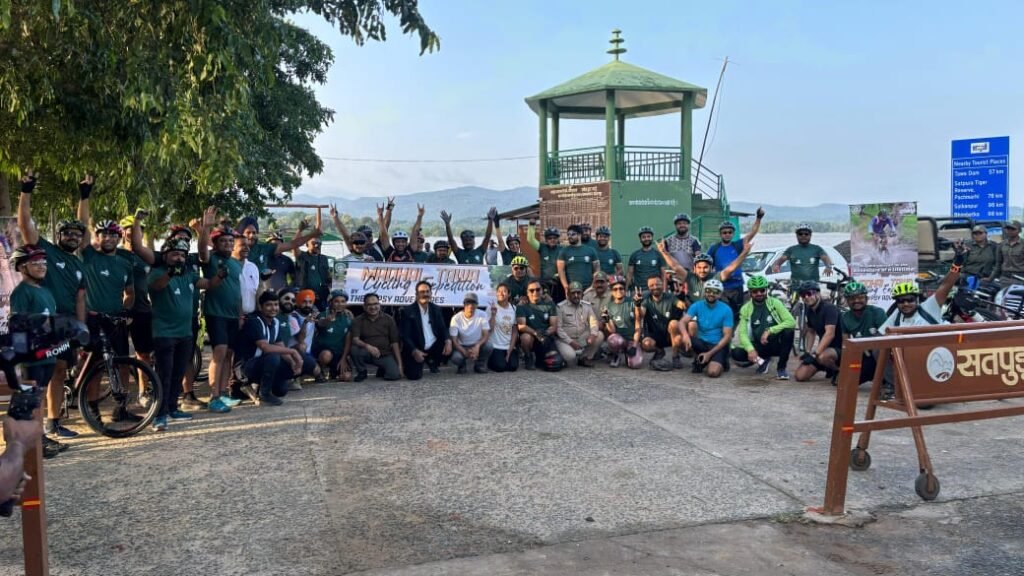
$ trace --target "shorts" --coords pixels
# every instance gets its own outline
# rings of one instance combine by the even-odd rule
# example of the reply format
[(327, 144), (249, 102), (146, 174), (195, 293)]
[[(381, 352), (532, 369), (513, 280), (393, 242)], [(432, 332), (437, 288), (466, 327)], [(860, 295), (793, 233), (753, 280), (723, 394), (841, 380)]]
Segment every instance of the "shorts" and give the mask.
[(154, 346), (152, 328), (152, 312), (136, 312), (132, 316), (133, 320), (129, 328), (132, 343), (136, 353), (148, 354), (153, 352), (155, 348)]
[[(668, 333), (667, 329), (655, 328), (654, 329), (648, 328), (644, 332), (644, 336), (653, 339), (657, 347), (664, 348), (672, 346), (672, 340)], [(631, 340), (632, 336), (626, 339)]]
[(232, 350), (235, 346), (237, 341), (239, 330), (239, 322), (237, 318), (229, 318), (213, 316), (206, 316), (206, 330), (210, 343), (211, 347), (215, 347), (225, 345)]
[(55, 366), (52, 362), (47, 364), (39, 364), (32, 366), (23, 365), (22, 369), (23, 373), (22, 380), (30, 380), (35, 382), (36, 386), (41, 387), (46, 387), (49, 383), (53, 375)]
[[(726, 368), (729, 364), (729, 347), (725, 346), (711, 356), (709, 362), (716, 362)], [(713, 349), (716, 344), (707, 342), (698, 338), (692, 339), (693, 349), (696, 354), (699, 354)]]
[(319, 343), (313, 343), (311, 353), (312, 357), (318, 359), (321, 352), (327, 350), (331, 352), (334, 360), (337, 360), (339, 356), (343, 351), (344, 345), (340, 348), (336, 350), (330, 348)]
[[(122, 325), (118, 326), (108, 325), (103, 327), (106, 333), (112, 349), (116, 356), (127, 356), (129, 352), (129, 328)], [(87, 351), (101, 353), (101, 345), (98, 337), (99, 327), (98, 321), (95, 316), (87, 318), (87, 326), (91, 335)], [(73, 366), (75, 363), (69, 362), (68, 366)]]

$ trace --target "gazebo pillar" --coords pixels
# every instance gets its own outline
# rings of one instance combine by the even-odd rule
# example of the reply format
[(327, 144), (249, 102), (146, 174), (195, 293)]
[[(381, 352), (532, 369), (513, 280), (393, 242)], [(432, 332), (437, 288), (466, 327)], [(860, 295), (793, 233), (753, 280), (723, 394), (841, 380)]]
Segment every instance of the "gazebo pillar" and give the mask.
[(556, 107), (555, 109), (550, 112), (551, 118), (551, 151), (557, 154), (560, 149), (559, 127), (560, 119), (560, 115)]
[(617, 135), (618, 137), (617, 142), (620, 147), (625, 147), (625, 124), (626, 118), (624, 113), (620, 113), (617, 115), (618, 125)]
[(616, 172), (615, 135), (615, 121), (616, 117), (615, 96), (614, 90), (605, 90), (605, 113), (606, 127), (605, 160), (605, 179), (610, 181), (618, 179)]
[(540, 113), (538, 114), (539, 122), (539, 186), (544, 186), (547, 184), (546, 173), (548, 158), (548, 141), (547, 126), (548, 120), (547, 101), (543, 100), (539, 102)]
[(693, 185), (691, 172), (692, 166), (692, 113), (694, 102), (694, 97), (693, 93), (685, 93), (683, 96), (681, 110), (681, 136), (680, 140), (681, 156), (680, 154), (681, 162), (680, 171), (681, 179), (687, 187), (687, 193), (692, 193), (693, 189)]

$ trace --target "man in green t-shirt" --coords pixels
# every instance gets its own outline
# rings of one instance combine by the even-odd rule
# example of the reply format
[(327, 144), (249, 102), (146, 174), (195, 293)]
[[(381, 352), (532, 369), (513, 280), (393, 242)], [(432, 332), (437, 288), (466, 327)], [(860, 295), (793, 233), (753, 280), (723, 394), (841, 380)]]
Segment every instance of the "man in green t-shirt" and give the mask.
[(633, 358), (640, 343), (641, 325), (637, 321), (637, 312), (632, 300), (627, 297), (625, 280), (620, 276), (615, 276), (611, 282), (611, 299), (604, 308), (598, 311), (607, 336), (606, 340), (610, 354), (610, 367), (617, 367), (621, 364), (623, 353), (626, 357), (627, 363), (631, 368), (638, 368), (639, 364), (634, 361), (631, 365), (628, 361)]
[(795, 231), (798, 243), (786, 249), (782, 255), (773, 266), (773, 273), (779, 273), (782, 266), (786, 261), (790, 261), (790, 277), (791, 285), (796, 285), (804, 281), (819, 282), (819, 263), (825, 263), (825, 275), (830, 277), (833, 273), (833, 265), (827, 253), (822, 247), (810, 243), (812, 232), (810, 224), (799, 224)]
[[(31, 199), (37, 180), (37, 174), (30, 170), (22, 177), (17, 219), (23, 242), (37, 246), (46, 251), (48, 264), (46, 274), (41, 285), (50, 291), (57, 305), (56, 314), (73, 314), (81, 322), (86, 322), (86, 298), (84, 266), (78, 254), (87, 228), (80, 220), (62, 220), (57, 227), (57, 245), (53, 244), (41, 236), (31, 214)], [(64, 399), (63, 386), (68, 366), (75, 361), (74, 353), (58, 356), (46, 393), (47, 415), (52, 419), (59, 417)], [(84, 209), (86, 216), (89, 196), (95, 179), (87, 175), (79, 184), (80, 198), (78, 212), (80, 219)], [(43, 443), (44, 456), (51, 457), (67, 447), (46, 439)]]
[(200, 289), (217, 289), (223, 281), (223, 276), (218, 274), (211, 278), (201, 278), (186, 262), (190, 246), (188, 240), (171, 240), (166, 241), (162, 249), (160, 266), (152, 269), (147, 277), (147, 286), (152, 302), (152, 326), (156, 372), (162, 384), (163, 396), (160, 412), (152, 425), (156, 431), (166, 430), (168, 419), (185, 421), (193, 418), (190, 414), (179, 409), (178, 402), (185, 373), (192, 360), (194, 338), (191, 325), (195, 312), (194, 294)]
[(488, 220), (486, 230), (482, 242), (478, 247), (475, 243), (475, 233), (471, 230), (464, 230), (460, 233), (461, 249), (455, 241), (451, 227), (451, 221), (452, 215), (446, 211), (441, 211), (441, 218), (444, 222), (448, 241), (454, 249), (454, 255), (458, 264), (484, 264), (484, 254), (492, 236), (494, 220), (497, 219), (497, 209), (493, 207), (488, 212)]
[(785, 303), (767, 293), (769, 282), (764, 276), (754, 275), (746, 282), (750, 298), (740, 309), (739, 342), (749, 361), (758, 364), (756, 371), (760, 375), (768, 372), (769, 360), (772, 356), (777, 356), (777, 380), (788, 380), (789, 376), (786, 367), (794, 343), (796, 323)]
[[(51, 316), (56, 314), (57, 304), (49, 290), (41, 285), (47, 274), (48, 264), (46, 251), (34, 245), (24, 245), (14, 250), (11, 257), (11, 269), (21, 274), (21, 281), (13, 290), (10, 297), (10, 314), (38, 314)], [(41, 387), (48, 386), (56, 363), (55, 357), (47, 357), (40, 360), (24, 363), (19, 366), (23, 371), (23, 380), (32, 382)], [(73, 438), (78, 434), (60, 425), (59, 418), (47, 418), (45, 424), (45, 434), (66, 438)]]
[(524, 304), (528, 302), (527, 293), (527, 286), (535, 279), (529, 276), (529, 262), (525, 256), (520, 255), (512, 258), (511, 263), (512, 272), (504, 281), (509, 291), (510, 302), (514, 305)]
[[(868, 298), (867, 287), (859, 282), (851, 281), (844, 288), (844, 297), (850, 309), (841, 313), (839, 325), (842, 335), (847, 338), (858, 338), (879, 336), (881, 327), (885, 324), (887, 317), (885, 310), (873, 305), (868, 304)], [(877, 352), (870, 351), (863, 354), (861, 362), (860, 378), (859, 382), (863, 383), (873, 379), (877, 363)], [(891, 394), (891, 384), (886, 383), (886, 387)]]
[[(121, 240), (122, 231), (119, 225), (111, 220), (99, 220), (93, 224), (97, 248), (93, 245), (86, 245), (82, 250), (86, 283), (86, 306), (90, 313), (113, 315), (124, 314), (133, 307), (134, 300), (133, 270), (130, 262), (117, 256), (117, 247)], [(106, 326), (115, 355), (128, 355), (128, 331), (124, 326), (111, 330)], [(91, 330), (96, 327), (98, 321), (90, 317), (89, 322)]]
[(304, 220), (300, 221), (298, 234), (291, 241), (270, 243), (259, 241), (259, 227), (258, 220), (252, 216), (246, 216), (239, 223), (237, 233), (245, 237), (249, 245), (249, 253), (246, 259), (255, 264), (259, 271), (269, 270), (275, 256), (295, 250), (310, 240), (318, 237), (322, 234), (319, 224), (312, 230), (307, 233), (303, 233), (310, 224)]
[(354, 318), (351, 312), (347, 308), (348, 295), (345, 291), (340, 289), (331, 291), (326, 314), (318, 319), (316, 330), (312, 345), (312, 354), (320, 368), (321, 378), (327, 377), (344, 381), (351, 379), (352, 371), (348, 364), (348, 357), (351, 351), (351, 329)]
[(653, 229), (648, 226), (644, 226), (639, 229), (638, 235), (641, 243), (641, 248), (633, 252), (629, 258), (626, 276), (627, 284), (634, 289), (638, 288), (645, 289), (649, 279), (653, 277), (662, 278), (665, 266), (665, 261), (661, 254), (653, 247)]
[(542, 358), (547, 352), (555, 350), (555, 342), (558, 329), (558, 314), (554, 305), (543, 300), (543, 288), (540, 280), (533, 280), (527, 287), (528, 303), (516, 306), (516, 317), (521, 346), (524, 353), (524, 363), (527, 370), (535, 369), (538, 356)]
[(623, 267), (620, 253), (615, 249), (610, 247), (610, 240), (611, 232), (609, 228), (605, 226), (600, 226), (596, 232), (596, 250), (601, 269), (606, 274), (610, 276), (623, 276)]
[(296, 250), (295, 257), (299, 288), (313, 290), (316, 295), (316, 301), (322, 303), (326, 302), (332, 286), (332, 271), (327, 257), (321, 253), (322, 243), (318, 237), (307, 241), (307, 251), (303, 252)]
[(600, 270), (600, 265), (596, 251), (589, 246), (585, 246), (580, 243), (581, 235), (581, 230), (579, 226), (573, 225), (568, 227), (567, 232), (568, 245), (562, 248), (556, 262), (559, 278), (563, 289), (568, 295), (568, 286), (573, 282), (579, 282), (585, 290), (591, 285), (594, 273)]
[(227, 394), (232, 365), (230, 352), (235, 346), (242, 318), (242, 304), (241, 285), (242, 263), (231, 256), (234, 247), (236, 232), (228, 227), (220, 226), (208, 235), (214, 247), (213, 253), (203, 242), (199, 246), (200, 260), (203, 264), (204, 276), (211, 279), (218, 274), (224, 278), (219, 287), (206, 290), (203, 306), (207, 332), (213, 351), (209, 368), (211, 396), (208, 408), (211, 412), (220, 413), (228, 412), (237, 402)]
[(557, 259), (561, 250), (560, 239), (561, 233), (557, 227), (548, 227), (543, 232), (544, 243), (542, 244), (537, 240), (535, 229), (536, 224), (535, 220), (530, 220), (527, 233), (527, 242), (538, 252), (540, 263), (540, 279), (545, 287), (550, 291), (550, 295), (554, 302), (561, 302), (565, 297), (565, 291), (558, 279)]

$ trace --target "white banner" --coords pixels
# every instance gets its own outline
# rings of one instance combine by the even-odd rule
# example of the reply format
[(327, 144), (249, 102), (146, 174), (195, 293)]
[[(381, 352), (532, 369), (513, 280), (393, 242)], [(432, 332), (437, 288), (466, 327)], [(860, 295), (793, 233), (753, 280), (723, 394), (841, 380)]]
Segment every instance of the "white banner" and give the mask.
[[(407, 305), (415, 302), (415, 287), (418, 282), (427, 281), (433, 286), (432, 301), (439, 306), (462, 308), (465, 294), (471, 292), (477, 295), (480, 307), (490, 306), (494, 301), (494, 286), (507, 275), (508, 267), (501, 266), (455, 265), (438, 264), (338, 262), (335, 267), (337, 272), (345, 272), (335, 276), (335, 286), (343, 288), (348, 294), (350, 303), (360, 304), (367, 293), (375, 293), (379, 296), (381, 304), (386, 306)], [(492, 275), (496, 275), (497, 280), (492, 281)]]
[(869, 303), (887, 310), (892, 303), (891, 290), (896, 283), (916, 280), (918, 268), (917, 235), (917, 202), (899, 202), (856, 205), (850, 205), (851, 225), (851, 253), (850, 266), (853, 277), (868, 288)]

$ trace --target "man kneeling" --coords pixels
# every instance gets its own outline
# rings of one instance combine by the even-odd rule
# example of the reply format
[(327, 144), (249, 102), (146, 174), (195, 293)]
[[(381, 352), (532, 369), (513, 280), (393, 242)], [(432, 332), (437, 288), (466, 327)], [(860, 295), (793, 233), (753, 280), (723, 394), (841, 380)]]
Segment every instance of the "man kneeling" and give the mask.
[(287, 395), (289, 380), (303, 372), (304, 357), (297, 350), (287, 347), (283, 340), (282, 326), (278, 318), (279, 312), (279, 297), (275, 292), (267, 290), (259, 296), (257, 311), (247, 316), (242, 331), (239, 336), (236, 352), (243, 360), (243, 368), (249, 381), (259, 385), (258, 395), (261, 403), (277, 406), (283, 403), (280, 397)]
[(728, 349), (733, 330), (733, 314), (729, 305), (720, 301), (724, 286), (718, 279), (710, 279), (704, 285), (705, 299), (690, 306), (679, 323), (679, 330), (681, 334), (684, 348), (688, 351), (692, 349), (696, 354), (693, 366), (695, 374), (703, 371), (710, 377), (715, 378), (720, 376), (728, 362)]
[(478, 303), (478, 298), (475, 293), (470, 292), (464, 296), (464, 310), (452, 318), (450, 325), (450, 335), (453, 344), (454, 350), (451, 356), (451, 363), (457, 367), (457, 373), (462, 374), (466, 373), (468, 360), (474, 361), (474, 373), (487, 373), (487, 364), (493, 347), (488, 340), (490, 331), (490, 323), (488, 317), (477, 309)]

